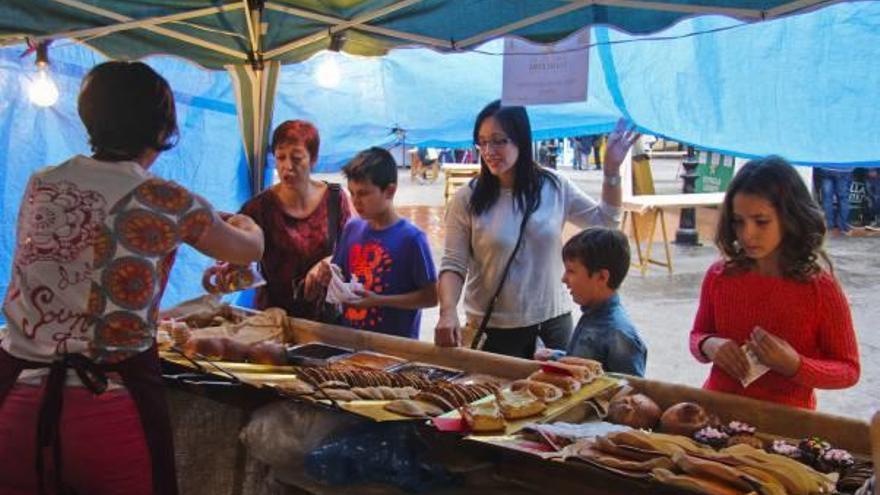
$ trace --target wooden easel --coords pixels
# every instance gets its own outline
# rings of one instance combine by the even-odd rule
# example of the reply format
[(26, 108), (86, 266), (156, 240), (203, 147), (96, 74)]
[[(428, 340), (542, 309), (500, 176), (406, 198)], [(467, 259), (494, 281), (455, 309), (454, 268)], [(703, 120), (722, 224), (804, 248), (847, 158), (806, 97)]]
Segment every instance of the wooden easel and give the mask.
[[(632, 265), (638, 268), (643, 275), (651, 264), (667, 267), (667, 271), (671, 274), (673, 270), (665, 219), (664, 208), (650, 207), (643, 211), (624, 210), (621, 227), (624, 232), (629, 219), (631, 234), (635, 244), (638, 262), (633, 261)], [(649, 159), (632, 159), (632, 177), (633, 195), (655, 195), (655, 188)], [(652, 258), (653, 241), (659, 221), (665, 256), (665, 261)], [(647, 235), (643, 238), (641, 233), (647, 230)]]

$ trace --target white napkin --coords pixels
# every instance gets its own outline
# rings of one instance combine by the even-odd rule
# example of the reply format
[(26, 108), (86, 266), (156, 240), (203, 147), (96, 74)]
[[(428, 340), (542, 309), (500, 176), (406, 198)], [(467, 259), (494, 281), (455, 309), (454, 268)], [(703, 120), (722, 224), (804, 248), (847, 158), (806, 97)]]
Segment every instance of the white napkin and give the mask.
[(753, 382), (768, 372), (770, 368), (760, 362), (757, 357), (748, 346), (744, 344), (741, 348), (744, 352), (749, 362), (749, 369), (747, 374), (741, 381), (742, 386), (746, 388)]
[(340, 266), (331, 263), (331, 279), (328, 286), (326, 297), (327, 302), (333, 304), (348, 304), (362, 298), (356, 291), (363, 291), (364, 287), (353, 274), (350, 282), (345, 282)]

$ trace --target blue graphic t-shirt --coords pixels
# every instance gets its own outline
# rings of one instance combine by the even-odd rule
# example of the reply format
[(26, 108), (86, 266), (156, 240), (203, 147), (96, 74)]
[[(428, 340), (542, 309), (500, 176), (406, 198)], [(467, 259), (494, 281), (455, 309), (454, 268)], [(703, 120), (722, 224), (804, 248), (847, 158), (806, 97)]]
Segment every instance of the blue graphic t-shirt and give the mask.
[[(339, 240), (332, 262), (340, 267), (347, 282), (353, 274), (366, 290), (379, 294), (392, 295), (409, 293), (436, 282), (436, 272), (425, 234), (407, 219), (401, 219), (390, 227), (380, 230), (373, 230), (365, 220), (357, 218), (347, 224)], [(382, 307), (363, 308), (345, 307), (342, 323), (351, 327), (393, 335), (418, 339), (421, 311)]]

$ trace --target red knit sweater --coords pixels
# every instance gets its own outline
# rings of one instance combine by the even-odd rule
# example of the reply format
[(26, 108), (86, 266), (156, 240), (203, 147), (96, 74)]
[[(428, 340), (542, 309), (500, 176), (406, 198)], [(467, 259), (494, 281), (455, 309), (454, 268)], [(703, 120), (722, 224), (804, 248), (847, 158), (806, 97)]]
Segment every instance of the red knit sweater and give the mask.
[(858, 382), (860, 371), (858, 348), (848, 303), (842, 290), (833, 277), (824, 271), (806, 283), (751, 272), (731, 274), (724, 272), (724, 262), (717, 262), (708, 270), (703, 283), (699, 306), (690, 337), (690, 351), (700, 362), (709, 362), (699, 347), (706, 338), (714, 336), (731, 339), (740, 344), (745, 343), (756, 325), (785, 340), (801, 354), (801, 365), (794, 377), (788, 378), (770, 371), (746, 388), (715, 364), (703, 388), (811, 409), (816, 407), (815, 388), (830, 389), (848, 388)]

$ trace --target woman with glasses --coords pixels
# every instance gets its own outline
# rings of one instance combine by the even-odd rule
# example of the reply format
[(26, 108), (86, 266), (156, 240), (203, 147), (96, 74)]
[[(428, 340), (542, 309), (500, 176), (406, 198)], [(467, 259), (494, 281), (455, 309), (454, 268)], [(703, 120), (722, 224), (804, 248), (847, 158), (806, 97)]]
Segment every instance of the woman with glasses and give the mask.
[(463, 291), (468, 330), (476, 330), (490, 312), (478, 345), (484, 351), (526, 358), (533, 357), (538, 336), (547, 347), (560, 348), (567, 346), (573, 325), (566, 293), (560, 279), (562, 273), (561, 240), (564, 223), (569, 220), (582, 228), (592, 225), (618, 226), (621, 202), (620, 166), (637, 135), (621, 121), (609, 139), (605, 159), (602, 197), (598, 202), (584, 193), (568, 179), (554, 171), (544, 169), (533, 161), (531, 128), (525, 108), (502, 105), (496, 100), (484, 108), (477, 117), (473, 132), (474, 141), (481, 151), (481, 173), (468, 187), (461, 188), (449, 204), (446, 217), (446, 237), (439, 281), (440, 315), (435, 332), (435, 344), (443, 346), (462, 346), (462, 327), (457, 314), (457, 305)]

